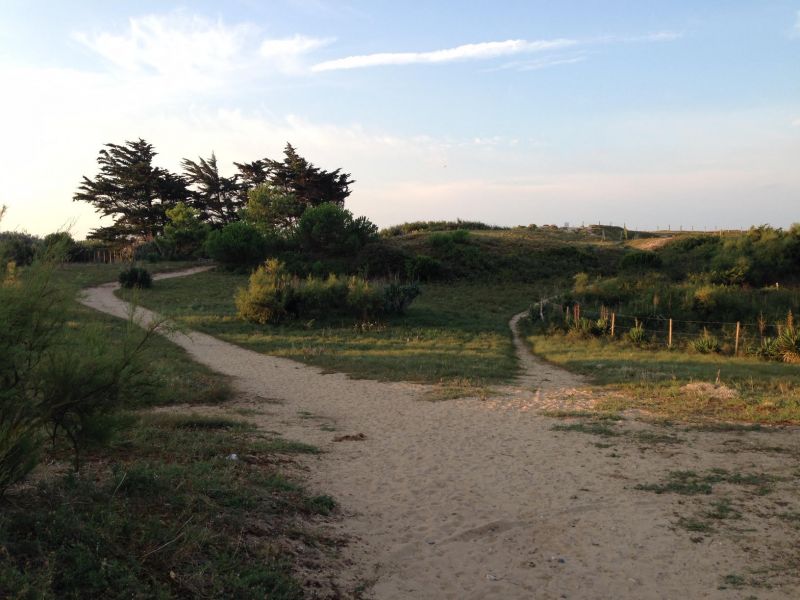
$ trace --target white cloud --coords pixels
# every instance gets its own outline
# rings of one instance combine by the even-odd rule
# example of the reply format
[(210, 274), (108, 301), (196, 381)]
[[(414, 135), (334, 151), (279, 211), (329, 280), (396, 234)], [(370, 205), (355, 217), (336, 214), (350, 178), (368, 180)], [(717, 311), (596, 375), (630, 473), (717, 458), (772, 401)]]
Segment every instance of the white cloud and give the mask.
[(556, 66), (568, 64), (574, 64), (582, 62), (586, 60), (586, 56), (580, 55), (569, 57), (552, 57), (535, 59), (531, 60), (513, 61), (492, 69), (488, 69), (488, 71), (510, 70), (525, 71), (530, 71), (539, 70)]
[(213, 20), (179, 11), (162, 15), (151, 15), (129, 19), (127, 30), (119, 33), (104, 32), (95, 34), (75, 33), (72, 37), (123, 72), (138, 74), (159, 75), (170, 78), (215, 80), (258, 67), (294, 74), (302, 70), (301, 57), (332, 41), (300, 35), (278, 39), (263, 39), (259, 28), (251, 23), (240, 23), (229, 25), (220, 20)]
[[(422, 52), (394, 52), (357, 55), (321, 62), (311, 68), (316, 72), (351, 69), (380, 66), (418, 64), (432, 64), (468, 60), (484, 60), (500, 57), (552, 51), (572, 47), (606, 43), (643, 43), (672, 41), (682, 37), (682, 33), (670, 31), (662, 31), (636, 36), (608, 36), (587, 40), (566, 39), (540, 40), (531, 41), (522, 39), (466, 44), (451, 48)], [(522, 70), (535, 70), (561, 64), (571, 64), (582, 61), (584, 57), (535, 61), (526, 63), (511, 63), (501, 68), (518, 68)]]
[(795, 33), (800, 34), (800, 10), (798, 10), (796, 16), (795, 26), (794, 27)]
[(410, 52), (378, 53), (363, 55), (358, 55), (322, 62), (313, 66), (312, 70), (316, 72), (390, 65), (431, 64), (468, 60), (480, 60), (513, 55), (559, 49), (576, 45), (576, 40), (562, 39), (530, 41), (521, 39), (478, 43), (461, 45), (456, 47), (425, 52)]
[(315, 38), (297, 34), (293, 37), (278, 39), (269, 39), (262, 42), (259, 49), (259, 53), (262, 58), (272, 61), (282, 71), (288, 73), (298, 73), (304, 71), (303, 57), (317, 49), (334, 42), (334, 38)]

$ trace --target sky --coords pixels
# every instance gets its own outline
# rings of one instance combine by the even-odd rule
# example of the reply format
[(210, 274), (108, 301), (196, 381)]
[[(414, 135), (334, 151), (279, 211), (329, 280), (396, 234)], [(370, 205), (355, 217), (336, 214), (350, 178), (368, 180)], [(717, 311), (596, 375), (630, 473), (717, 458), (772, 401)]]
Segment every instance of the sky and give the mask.
[(234, 173), (233, 162), (279, 157), (287, 141), (318, 167), (349, 171), (356, 181), (346, 207), (383, 227), (413, 220), (468, 219), (500, 225), (610, 223), (636, 228), (738, 228), (765, 223), (783, 227), (800, 220), (800, 1), (722, 1), (432, 1), (229, 0), (221, 2), (0, 0), (0, 175), (0, 204), (8, 207), (0, 228), (43, 234), (68, 228), (78, 239), (102, 222), (89, 205), (71, 200), (83, 176), (94, 177), (102, 144), (144, 138), (156, 147), (156, 164), (178, 172), (182, 158), (216, 155), (224, 175)]

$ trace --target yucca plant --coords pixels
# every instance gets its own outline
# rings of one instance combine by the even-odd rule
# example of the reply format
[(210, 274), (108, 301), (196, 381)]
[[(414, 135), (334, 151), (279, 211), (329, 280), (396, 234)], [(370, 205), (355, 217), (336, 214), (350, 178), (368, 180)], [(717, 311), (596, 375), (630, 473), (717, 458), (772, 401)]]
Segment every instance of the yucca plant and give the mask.
[(698, 353), (707, 354), (720, 352), (721, 347), (718, 338), (710, 334), (706, 328), (704, 328), (702, 336), (692, 341), (691, 344), (692, 348)]
[(777, 339), (770, 337), (765, 337), (761, 339), (759, 344), (751, 346), (748, 350), (748, 354), (767, 360), (775, 360), (778, 358)]
[(775, 342), (775, 348), (777, 357), (784, 362), (797, 364), (800, 363), (800, 331), (795, 326), (792, 312), (789, 311), (785, 326), (781, 331)]
[(642, 324), (636, 318), (635, 324), (627, 333), (627, 337), (629, 341), (635, 344), (639, 345), (645, 342), (646, 333)]

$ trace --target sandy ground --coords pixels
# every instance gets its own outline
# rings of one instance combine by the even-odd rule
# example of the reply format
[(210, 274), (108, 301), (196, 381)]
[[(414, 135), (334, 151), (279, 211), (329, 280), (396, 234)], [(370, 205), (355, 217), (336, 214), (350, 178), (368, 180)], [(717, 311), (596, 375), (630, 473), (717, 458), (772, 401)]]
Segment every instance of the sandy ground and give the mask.
[[(327, 452), (306, 462), (309, 485), (317, 492), (333, 495), (341, 505), (341, 517), (325, 525), (332, 534), (350, 538), (337, 576), (346, 597), (362, 597), (354, 588), (367, 588), (363, 597), (381, 599), (684, 598), (800, 598), (796, 573), (798, 562), (798, 530), (774, 515), (800, 510), (798, 503), (799, 456), (796, 431), (732, 433), (679, 432), (680, 444), (651, 444), (626, 436), (609, 440), (588, 434), (551, 430), (558, 421), (540, 414), (543, 408), (591, 407), (592, 395), (579, 378), (533, 358), (517, 339), (525, 374), (503, 397), (422, 402), (425, 386), (351, 379), (281, 358), (262, 355), (195, 332), (167, 334), (198, 361), (232, 377), (243, 396), (238, 405), (257, 410), (253, 420), (266, 429), (319, 446)], [(785, 478), (772, 494), (762, 496), (731, 486), (720, 488), (745, 515), (733, 528), (724, 523), (713, 532), (694, 534), (676, 526), (676, 522), (706, 509), (711, 499), (635, 490), (636, 484), (661, 481), (670, 470), (694, 469), (698, 472), (713, 468), (782, 474)], [(92, 308), (123, 317), (129, 313), (126, 304), (114, 296), (115, 284), (87, 290), (82, 301)], [(724, 577), (730, 574), (748, 581), (754, 568), (775, 567), (777, 575), (762, 575), (758, 587), (725, 584)], [(633, 420), (625, 425), (630, 431), (651, 430), (651, 426)], [(334, 442), (335, 437), (360, 434), (364, 440)], [(154, 315), (140, 309), (136, 318), (146, 321)], [(190, 274), (194, 270), (156, 276), (160, 278)], [(763, 451), (767, 444), (784, 450)]]

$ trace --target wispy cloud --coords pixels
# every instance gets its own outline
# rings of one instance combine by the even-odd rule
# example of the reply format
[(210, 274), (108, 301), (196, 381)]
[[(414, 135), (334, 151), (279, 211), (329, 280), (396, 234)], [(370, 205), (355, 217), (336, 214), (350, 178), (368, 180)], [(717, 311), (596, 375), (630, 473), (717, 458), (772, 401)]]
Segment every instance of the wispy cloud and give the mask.
[(516, 71), (534, 71), (561, 65), (581, 63), (586, 60), (586, 55), (578, 55), (567, 57), (550, 57), (528, 60), (514, 61), (506, 63), (491, 69), (487, 69), (487, 71), (518, 70)]
[(469, 60), (481, 60), (507, 56), (561, 49), (576, 45), (578, 41), (570, 39), (561, 39), (529, 41), (522, 38), (502, 41), (477, 43), (461, 45), (451, 48), (422, 52), (397, 52), (357, 55), (318, 63), (312, 67), (313, 71), (318, 72), (390, 65), (433, 64)]
[(258, 27), (251, 23), (227, 24), (221, 20), (213, 20), (179, 11), (166, 14), (129, 18), (127, 30), (117, 33), (104, 32), (92, 34), (82, 32), (73, 34), (73, 38), (122, 71), (134, 73), (163, 75), (170, 77), (184, 77), (195, 75), (212, 78), (238, 71), (244, 71), (255, 66), (271, 68), (277, 71), (293, 73), (303, 70), (301, 60), (305, 55), (333, 41), (300, 35), (276, 39), (264, 39)]
[[(420, 52), (394, 52), (357, 55), (322, 62), (312, 66), (312, 71), (317, 72), (352, 69), (381, 66), (419, 64), (432, 64), (471, 60), (484, 60), (502, 57), (555, 51), (573, 47), (613, 43), (639, 43), (672, 41), (681, 37), (682, 33), (671, 31), (662, 31), (636, 36), (608, 36), (586, 40), (562, 38), (550, 40), (533, 40), (516, 39), (501, 41), (474, 43), (439, 50)], [(570, 64), (582, 61), (585, 57), (572, 57), (564, 59), (547, 59), (509, 63), (498, 68), (516, 68), (520, 70), (536, 70), (559, 64)]]

